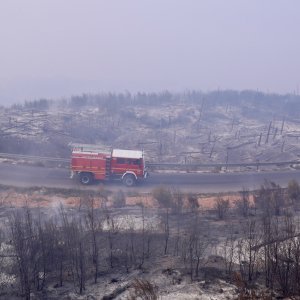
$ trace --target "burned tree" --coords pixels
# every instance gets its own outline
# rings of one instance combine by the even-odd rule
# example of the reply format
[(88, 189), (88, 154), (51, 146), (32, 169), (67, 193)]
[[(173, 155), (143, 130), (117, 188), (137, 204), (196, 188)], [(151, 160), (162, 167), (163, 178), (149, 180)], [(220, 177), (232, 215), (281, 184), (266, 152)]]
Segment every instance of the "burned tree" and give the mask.
[(228, 199), (224, 199), (219, 195), (215, 200), (214, 204), (214, 208), (216, 211), (217, 215), (219, 219), (224, 219), (226, 216), (229, 210), (230, 206), (229, 200)]
[(162, 208), (162, 210), (160, 213), (161, 219), (161, 223), (164, 236), (164, 254), (166, 255), (168, 251), (169, 240), (170, 236), (170, 213), (172, 208), (174, 208), (173, 196), (170, 190), (162, 186), (153, 190), (153, 197), (157, 200), (159, 204)]

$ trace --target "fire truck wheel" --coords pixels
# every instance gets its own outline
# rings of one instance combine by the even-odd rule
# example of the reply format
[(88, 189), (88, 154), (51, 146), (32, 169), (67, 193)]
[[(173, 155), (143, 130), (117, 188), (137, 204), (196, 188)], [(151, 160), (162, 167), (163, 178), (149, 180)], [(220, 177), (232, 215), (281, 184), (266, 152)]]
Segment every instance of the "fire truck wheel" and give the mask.
[(128, 187), (134, 186), (136, 182), (136, 180), (134, 176), (129, 174), (127, 176), (126, 174), (123, 178), (123, 184)]
[(88, 173), (80, 173), (80, 182), (85, 185), (91, 184), (93, 180), (93, 178), (92, 174)]

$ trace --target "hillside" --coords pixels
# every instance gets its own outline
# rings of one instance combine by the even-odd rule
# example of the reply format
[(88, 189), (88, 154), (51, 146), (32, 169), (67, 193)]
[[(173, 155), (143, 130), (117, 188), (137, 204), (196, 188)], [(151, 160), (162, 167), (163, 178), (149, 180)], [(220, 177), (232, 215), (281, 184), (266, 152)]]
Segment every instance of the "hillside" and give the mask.
[(300, 97), (293, 95), (281, 95), (265, 94), (253, 91), (215, 91), (210, 93), (188, 92), (180, 94), (172, 94), (168, 92), (157, 94), (111, 94), (85, 95), (54, 101), (43, 99), (0, 109), (0, 152), (4, 152), (65, 157), (69, 157), (69, 150), (67, 145), (71, 142), (99, 144), (110, 147), (145, 150), (149, 161), (173, 162), (200, 162), (205, 163), (214, 162), (218, 163), (283, 161), (290, 160), (297, 160), (299, 151), (300, 123), (297, 113), (300, 107)]

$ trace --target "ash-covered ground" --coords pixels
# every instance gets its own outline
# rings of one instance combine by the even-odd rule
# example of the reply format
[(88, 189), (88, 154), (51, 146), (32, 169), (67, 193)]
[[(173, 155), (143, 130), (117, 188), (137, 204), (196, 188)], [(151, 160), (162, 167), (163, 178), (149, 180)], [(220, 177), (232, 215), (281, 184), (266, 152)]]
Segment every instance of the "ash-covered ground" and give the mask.
[[(199, 195), (185, 194), (161, 186), (145, 199), (136, 201), (139, 195), (108, 194), (102, 189), (99, 200), (95, 194), (86, 194), (79, 190), (60, 191), (35, 188), (21, 190), (1, 186), (1, 223), (0, 232), (1, 296), (13, 299), (23, 297), (38, 299), (135, 299), (146, 293), (162, 299), (231, 299), (252, 295), (264, 297), (298, 295), (299, 287), (296, 278), (299, 271), (299, 186), (295, 182), (285, 190), (273, 183), (265, 183), (252, 199), (246, 190), (238, 199), (227, 195), (215, 195), (212, 199), (199, 199)], [(69, 158), (70, 152), (69, 143), (88, 143), (117, 148), (145, 150), (148, 162), (200, 163), (232, 163), (288, 161), (298, 160), (300, 128), (299, 117), (300, 106), (299, 95), (269, 95), (252, 91), (217, 91), (212, 93), (190, 92), (179, 94), (121, 94), (85, 95), (59, 101), (39, 100), (0, 109), (0, 152)], [(204, 210), (201, 203), (209, 203)], [(93, 284), (95, 275), (99, 281)]]
[(158, 94), (116, 94), (84, 95), (58, 101), (39, 100), (6, 108), (0, 108), (0, 152), (5, 152), (38, 155), (42, 156), (69, 157), (70, 150), (68, 146), (69, 142), (97, 144), (107, 147), (130, 149), (144, 149), (149, 162), (204, 163), (236, 163), (293, 161), (299, 159), (300, 116), (300, 96), (267, 94), (253, 91), (216, 91), (211, 93), (191, 92), (179, 94), (164, 93)]
[[(152, 194), (142, 195), (125, 194), (121, 191), (114, 193), (102, 190), (101, 193), (84, 191), (78, 192), (65, 189), (29, 188), (15, 188), (1, 185), (0, 194), (0, 294), (7, 299), (19, 299), (26, 297), (33, 299), (196, 299), (235, 299), (239, 293), (239, 289), (234, 280), (226, 274), (223, 254), (224, 233), (230, 232), (229, 227), (236, 223), (219, 219), (215, 214), (214, 205), (217, 195), (180, 195), (182, 212), (178, 215), (175, 207), (166, 211)], [(189, 262), (188, 246), (190, 226), (199, 225), (197, 233), (203, 240), (198, 247), (199, 260), (196, 273), (195, 268), (196, 259), (191, 256), (193, 275), (189, 275), (191, 262)], [(155, 192), (157, 198), (170, 196), (172, 192), (162, 187)], [(240, 198), (239, 194), (222, 195), (227, 198), (231, 207)], [(95, 232), (97, 258), (94, 256), (91, 230)], [(97, 282), (94, 282), (93, 259), (97, 259)], [(80, 286), (83, 280), (84, 286), (81, 291)], [(168, 248), (164, 249), (167, 240)]]

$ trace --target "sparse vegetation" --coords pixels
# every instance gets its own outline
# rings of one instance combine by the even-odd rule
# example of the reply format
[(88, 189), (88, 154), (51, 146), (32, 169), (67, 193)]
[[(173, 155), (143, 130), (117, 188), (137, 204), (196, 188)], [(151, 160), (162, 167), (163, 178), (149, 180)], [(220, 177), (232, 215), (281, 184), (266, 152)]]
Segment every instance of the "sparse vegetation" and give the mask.
[(251, 211), (253, 205), (251, 205), (250, 198), (250, 193), (248, 190), (244, 189), (240, 193), (241, 197), (236, 201), (235, 202), (235, 207), (238, 213), (242, 215), (244, 217), (248, 217)]
[(288, 189), (287, 187), (288, 193), (288, 198), (294, 202), (299, 202), (300, 198), (300, 187), (297, 181), (293, 180), (291, 180), (288, 184)]
[(126, 204), (126, 199), (125, 194), (122, 190), (118, 190), (113, 196), (113, 206), (116, 207), (124, 207)]
[(149, 281), (140, 279), (135, 279), (133, 283), (132, 284), (133, 291), (130, 296), (129, 300), (134, 300), (138, 299), (147, 300), (157, 300), (158, 298), (156, 290), (154, 286)]
[(163, 93), (111, 94), (86, 94), (59, 101), (43, 99), (27, 102), (23, 105), (15, 105), (9, 108), (0, 107), (0, 152), (16, 153), (69, 158), (68, 142), (92, 143), (117, 148), (144, 148), (150, 161), (193, 163), (203, 162), (236, 163), (257, 162), (257, 168), (260, 162), (296, 160), (299, 149), (298, 140), (299, 130), (295, 112), (299, 107), (299, 96), (266, 94), (255, 91), (214, 91), (207, 94), (197, 90), (183, 93)]
[[(154, 189), (149, 197), (157, 201), (158, 207), (148, 207), (144, 203), (131, 208), (126, 207), (126, 195), (121, 191), (111, 193), (106, 190), (90, 191), (75, 189), (46, 188), (14, 189), (21, 194), (26, 194), (25, 201), (43, 206), (43, 196), (72, 197), (76, 199), (74, 208), (56, 207), (50, 215), (41, 208), (7, 208), (5, 202), (1, 202), (0, 251), (0, 271), (13, 278), (10, 285), (1, 285), (1, 296), (13, 295), (27, 299), (40, 298), (44, 295), (64, 290), (87, 296), (90, 287), (101, 285), (103, 299), (123, 294), (130, 299), (159, 299), (162, 287), (152, 279), (162, 275), (168, 285), (195, 284), (204, 291), (208, 285), (221, 280), (238, 288), (237, 292), (232, 291), (232, 297), (239, 299), (271, 299), (274, 295), (297, 298), (300, 294), (300, 233), (297, 221), (300, 195), (299, 182), (291, 181), (286, 189), (273, 182), (266, 181), (259, 190), (252, 192), (245, 190), (233, 201), (228, 196), (218, 195), (209, 210), (200, 209), (201, 199), (198, 194), (184, 194), (177, 189), (161, 186)], [(144, 148), (150, 161), (191, 163), (204, 162), (238, 163), (247, 162), (258, 162), (255, 170), (259, 168), (259, 162), (275, 160), (296, 160), (299, 150), (297, 112), (299, 108), (299, 96), (291, 95), (281, 96), (264, 94), (252, 91), (220, 91), (211, 93), (187, 92), (182, 94), (160, 93), (82, 95), (58, 102), (43, 99), (8, 108), (0, 107), (0, 152), (6, 152), (61, 157), (69, 157), (68, 142), (96, 143), (108, 146), (127, 148)], [(0, 186), (0, 191), (6, 192), (6, 198), (11, 196), (10, 187)], [(139, 197), (138, 192), (128, 192), (132, 196)], [(194, 171), (191, 166), (186, 172)]]
[[(238, 293), (231, 295), (239, 299), (254, 299), (258, 297), (270, 299), (271, 295), (298, 296), (300, 291), (298, 277), (300, 272), (299, 229), (297, 225), (298, 216), (291, 213), (295, 201), (287, 202), (290, 197), (290, 188), (283, 189), (274, 183), (265, 183), (255, 194), (256, 209), (250, 206), (250, 191), (241, 191), (239, 200), (230, 200), (222, 195), (216, 197), (214, 210), (206, 210), (195, 205), (189, 206), (196, 200), (187, 200), (187, 205), (183, 205), (183, 198), (197, 199), (196, 195), (184, 195), (179, 190), (160, 187), (152, 192), (160, 205), (159, 212), (154, 208), (148, 208), (141, 204), (134, 209), (135, 213), (125, 213), (129, 208), (123, 207), (125, 195), (118, 193), (111, 196), (111, 204), (115, 203), (115, 198), (121, 199), (122, 209), (99, 204), (93, 194), (81, 194), (80, 210), (68, 209), (62, 206), (54, 214), (46, 216), (44, 210), (26, 207), (18, 209), (10, 209), (8, 227), (0, 227), (0, 263), (2, 272), (15, 276), (14, 284), (18, 294), (26, 299), (45, 293), (52, 286), (61, 289), (66, 288), (70, 291), (72, 284), (76, 293), (85, 295), (93, 284), (101, 284), (108, 274), (133, 274), (133, 278), (111, 291), (103, 291), (102, 297), (125, 294), (131, 299), (159, 299), (160, 286), (151, 282), (149, 275), (157, 262), (161, 265), (165, 259), (178, 262), (165, 269), (160, 266), (161, 275), (172, 277), (172, 285), (181, 284), (184, 280), (188, 284), (210, 278), (227, 280), (236, 284)], [(11, 290), (6, 286), (2, 292), (8, 296)], [(260, 205), (260, 201), (270, 201), (269, 205)], [(160, 217), (154, 222), (153, 214)], [(215, 220), (222, 219), (222, 224)]]
[(218, 196), (215, 200), (214, 207), (217, 213), (217, 215), (219, 219), (224, 219), (226, 216), (228, 212), (230, 203), (228, 199), (223, 199), (222, 197)]

